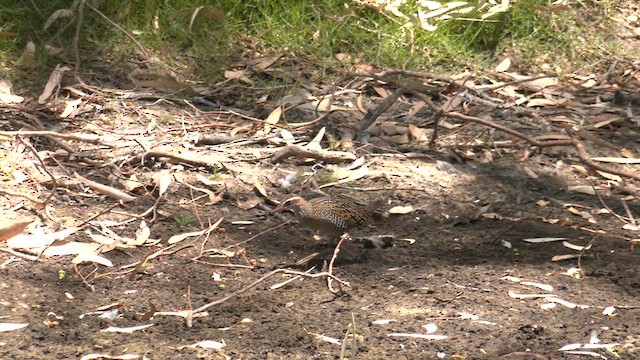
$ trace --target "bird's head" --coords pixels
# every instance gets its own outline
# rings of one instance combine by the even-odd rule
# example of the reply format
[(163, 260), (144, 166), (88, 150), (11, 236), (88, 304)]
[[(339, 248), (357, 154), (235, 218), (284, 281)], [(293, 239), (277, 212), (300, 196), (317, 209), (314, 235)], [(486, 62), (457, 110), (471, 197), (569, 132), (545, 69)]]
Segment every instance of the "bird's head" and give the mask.
[(273, 211), (279, 213), (287, 211), (291, 211), (298, 214), (299, 208), (307, 204), (308, 204), (306, 200), (299, 196), (290, 196), (281, 202)]

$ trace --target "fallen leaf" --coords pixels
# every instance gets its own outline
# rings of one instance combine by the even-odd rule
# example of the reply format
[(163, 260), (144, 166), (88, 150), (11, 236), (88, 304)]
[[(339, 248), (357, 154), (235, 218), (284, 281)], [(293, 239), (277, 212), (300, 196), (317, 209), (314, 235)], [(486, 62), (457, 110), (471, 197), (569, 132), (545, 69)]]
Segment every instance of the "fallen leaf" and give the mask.
[(32, 223), (32, 221), (25, 221), (23, 222), (18, 222), (6, 223), (4, 222), (0, 223), (0, 240), (5, 240), (13, 237), (22, 233), (22, 232), (28, 225)]
[(53, 93), (53, 92), (60, 84), (63, 75), (65, 71), (73, 70), (67, 66), (62, 66), (58, 64), (51, 74), (47, 83), (44, 90), (38, 99), (38, 104), (44, 104), (47, 100)]
[(154, 325), (155, 324), (148, 324), (146, 325), (137, 326), (131, 327), (109, 327), (105, 329), (101, 330), (101, 332), (105, 332), (124, 333), (132, 333), (136, 331), (139, 331), (144, 330)]
[(406, 206), (395, 206), (388, 210), (389, 214), (406, 214), (410, 213), (414, 210), (412, 206), (410, 205)]
[(6, 332), (18, 330), (24, 328), (28, 326), (28, 324), (24, 323), (0, 323), (0, 332)]
[(511, 66), (511, 62), (510, 58), (507, 57), (504, 59), (496, 66), (495, 71), (498, 72), (503, 72), (507, 71), (510, 67)]

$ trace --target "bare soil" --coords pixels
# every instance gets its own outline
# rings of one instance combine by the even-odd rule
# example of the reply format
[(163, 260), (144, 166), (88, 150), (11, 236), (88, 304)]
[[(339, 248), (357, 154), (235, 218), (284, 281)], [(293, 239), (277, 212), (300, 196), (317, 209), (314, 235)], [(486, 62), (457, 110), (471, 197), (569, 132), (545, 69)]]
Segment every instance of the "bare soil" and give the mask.
[[(208, 309), (208, 316), (196, 318), (190, 328), (181, 317), (161, 316), (158, 312), (189, 310), (228, 295), (252, 283), (273, 269), (280, 268), (327, 246), (293, 223), (267, 232), (242, 245), (249, 263), (239, 255), (231, 258), (199, 258), (209, 263), (247, 265), (255, 260), (253, 269), (194, 262), (204, 238), (189, 238), (180, 244), (195, 246), (152, 260), (131, 279), (128, 272), (97, 267), (100, 277), (92, 280), (93, 292), (75, 275), (68, 256), (36, 262), (21, 260), (8, 262), (12, 255), (0, 252), (0, 314), (5, 322), (29, 323), (28, 328), (0, 334), (0, 359), (70, 359), (93, 353), (113, 355), (137, 354), (149, 359), (339, 359), (342, 347), (322, 336), (342, 342), (349, 325), (355, 320), (355, 337), (347, 337), (344, 357), (363, 359), (491, 359), (500, 358), (574, 359), (585, 357), (558, 350), (567, 344), (618, 343), (614, 350), (589, 349), (605, 358), (640, 359), (640, 255), (630, 242), (612, 235), (628, 236), (617, 219), (609, 214), (595, 215), (595, 225), (569, 212), (566, 205), (591, 213), (603, 207), (597, 197), (567, 191), (567, 186), (585, 182), (568, 167), (557, 167), (551, 156), (539, 155), (526, 164), (539, 176), (536, 180), (524, 172), (522, 163), (506, 158), (487, 164), (457, 164), (455, 173), (440, 171), (434, 161), (427, 159), (377, 159), (374, 168), (388, 177), (358, 183), (358, 188), (400, 186), (387, 207), (412, 205), (415, 211), (404, 215), (389, 215), (372, 227), (353, 232), (353, 240), (342, 245), (333, 273), (351, 286), (338, 295), (328, 291), (326, 278), (300, 278), (276, 289), (268, 288), (294, 276), (278, 274), (244, 293)], [(280, 224), (284, 221), (257, 207), (242, 211), (231, 197), (209, 206), (206, 200), (195, 201), (186, 186), (173, 186), (163, 208), (174, 214), (187, 201), (205, 225), (224, 217), (219, 231), (212, 234), (204, 248), (225, 248)], [(110, 206), (112, 201), (96, 197), (71, 206), (57, 199), (53, 206), (58, 216), (85, 218)], [(151, 236), (165, 241), (169, 236), (202, 228), (194, 224), (182, 228), (170, 217), (160, 216), (151, 228)], [(148, 253), (146, 248), (114, 250), (106, 255), (117, 267), (136, 263)], [(368, 248), (356, 239), (362, 234), (392, 234), (397, 237), (389, 248)], [(572, 308), (561, 304), (544, 309), (545, 298), (518, 299), (510, 294), (550, 293), (579, 307)], [(572, 244), (592, 247), (579, 252), (563, 246), (562, 242), (527, 243), (524, 238), (563, 237)], [(153, 323), (153, 327), (128, 334), (101, 332), (110, 326), (127, 327)], [(224, 343), (222, 350), (180, 348), (206, 339)], [(112, 320), (101, 318), (97, 308), (118, 303), (118, 316)], [(377, 193), (342, 188), (328, 191), (365, 199)], [(443, 335), (447, 338), (434, 340), (399, 336), (390, 334)], [(552, 262), (554, 255), (579, 254), (580, 258)], [(514, 280), (552, 285), (546, 290)], [(137, 214), (147, 207), (136, 204), (126, 211)], [(269, 174), (274, 169), (260, 164), (255, 169)], [(81, 264), (81, 273), (86, 275), (95, 267)], [(141, 318), (153, 308), (157, 312), (149, 321)], [(616, 211), (623, 211), (619, 203), (605, 198)], [(566, 274), (572, 267), (581, 269), (578, 277)], [(602, 314), (610, 306), (616, 307), (611, 315)], [(633, 212), (639, 209), (635, 200), (629, 203)], [(122, 228), (132, 236), (136, 226)], [(253, 221), (245, 225), (233, 225), (238, 220)], [(184, 170), (187, 179), (196, 171)], [(287, 194), (275, 192), (279, 199)]]

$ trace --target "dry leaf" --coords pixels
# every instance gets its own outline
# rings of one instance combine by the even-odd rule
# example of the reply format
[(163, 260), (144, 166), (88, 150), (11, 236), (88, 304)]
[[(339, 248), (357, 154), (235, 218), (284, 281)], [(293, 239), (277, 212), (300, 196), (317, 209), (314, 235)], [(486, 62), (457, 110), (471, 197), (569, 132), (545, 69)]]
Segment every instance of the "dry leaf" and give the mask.
[(630, 158), (607, 157), (594, 157), (590, 159), (594, 161), (613, 163), (622, 164), (640, 164), (640, 159)]
[(326, 127), (322, 127), (318, 132), (314, 138), (305, 146), (308, 150), (318, 151), (322, 150), (321, 142), (323, 138), (326, 131)]
[(0, 323), (0, 333), (2, 332), (6, 332), (18, 330), (28, 326), (28, 324), (24, 323)]
[(54, 90), (59, 86), (64, 72), (71, 70), (71, 68), (66, 66), (62, 66), (58, 64), (51, 74), (43, 92), (38, 99), (38, 104), (44, 104), (47, 100), (53, 93)]
[(376, 93), (381, 97), (384, 99), (386, 99), (389, 95), (387, 91), (383, 88), (378, 86), (374, 86), (373, 88)]
[(511, 65), (511, 61), (508, 57), (504, 59), (496, 66), (495, 71), (498, 72), (503, 72), (507, 71), (510, 67)]
[(83, 177), (77, 173), (74, 173), (75, 178), (85, 184), (85, 185), (98, 192), (119, 200), (121, 200), (124, 202), (128, 202), (132, 201), (137, 198), (124, 192), (109, 186), (105, 185), (95, 182)]
[(23, 222), (18, 222), (6, 223), (4, 222), (0, 223), (0, 240), (6, 240), (22, 233), (22, 232), (28, 225), (32, 223), (32, 221), (27, 221)]
[(79, 230), (79, 228), (72, 228), (48, 234), (19, 235), (12, 237), (7, 240), (7, 247), (15, 249), (31, 249), (42, 248), (50, 245), (57, 240), (62, 240)]
[(77, 113), (78, 109), (78, 106), (82, 103), (82, 99), (75, 99), (77, 100), (68, 101), (63, 112), (60, 115), (61, 118), (74, 118)]
[(140, 224), (139, 228), (136, 231), (136, 238), (135, 240), (128, 243), (129, 244), (135, 246), (140, 246), (142, 245), (149, 240), (150, 234), (150, 230), (145, 221), (143, 220)]
[(101, 332), (105, 332), (126, 333), (132, 333), (136, 331), (139, 331), (144, 330), (154, 325), (155, 324), (149, 324), (145, 325), (137, 326), (124, 328), (118, 327), (111, 327), (101, 330)]
[(157, 183), (159, 191), (159, 196), (161, 196), (165, 193), (172, 182), (172, 177), (169, 171), (170, 170), (163, 170), (158, 174)]
[(168, 244), (172, 244), (180, 242), (190, 237), (195, 237), (199, 236), (203, 234), (207, 231), (205, 228), (204, 230), (179, 234), (173, 236), (168, 239)]
[(257, 69), (262, 70), (264, 70), (270, 67), (284, 55), (280, 54), (279, 55), (264, 57), (256, 58), (252, 60), (251, 61), (252, 66)]
[(243, 69), (241, 70), (225, 70), (224, 74), (225, 78), (232, 80), (238, 80), (246, 83), (251, 84), (251, 80), (248, 78), (249, 72), (249, 71)]
[(264, 133), (264, 135), (263, 136), (268, 134), (271, 130), (272, 129), (272, 125), (278, 123), (281, 118), (283, 107), (279, 106), (271, 112), (265, 121), (263, 129)]
[(236, 203), (239, 208), (243, 210), (248, 210), (253, 208), (257, 206), (263, 202), (263, 199), (257, 196), (252, 196), (245, 200), (240, 200), (239, 198), (236, 202)]
[(78, 255), (72, 260), (72, 264), (79, 264), (83, 262), (91, 262), (100, 264), (108, 267), (112, 267), (113, 263), (109, 260), (97, 254), (93, 253), (82, 253)]
[(559, 241), (568, 240), (568, 238), (560, 238), (548, 237), (545, 237), (541, 238), (526, 238), (522, 240), (529, 243), (545, 243)]
[(589, 195), (595, 195), (596, 193), (593, 187), (592, 186), (582, 185), (583, 186), (579, 185), (575, 186), (570, 186), (567, 188), (569, 192), (570, 191)]
[(623, 157), (628, 158), (634, 158), (634, 156), (632, 152), (625, 148), (624, 148), (620, 150), (620, 153)]
[(389, 214), (406, 214), (410, 213), (414, 210), (412, 206), (410, 205), (406, 206), (395, 206), (388, 210)]

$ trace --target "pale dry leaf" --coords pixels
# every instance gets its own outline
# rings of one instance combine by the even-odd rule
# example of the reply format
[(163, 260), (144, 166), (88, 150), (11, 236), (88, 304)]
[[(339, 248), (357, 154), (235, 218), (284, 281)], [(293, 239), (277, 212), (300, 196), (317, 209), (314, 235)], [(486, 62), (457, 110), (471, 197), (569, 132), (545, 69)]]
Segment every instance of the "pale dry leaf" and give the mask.
[(278, 123), (280, 121), (283, 109), (281, 106), (279, 106), (271, 112), (265, 121), (263, 129), (264, 135), (267, 135), (272, 129), (274, 124)]
[(286, 129), (282, 129), (280, 133), (281, 137), (287, 145), (290, 145), (294, 143), (295, 142), (295, 138), (292, 133), (288, 130)]
[(119, 241), (121, 240), (111, 237), (102, 235), (94, 234), (89, 234), (88, 237), (97, 243), (101, 244), (102, 245), (111, 245), (115, 242)]
[(544, 208), (545, 207), (549, 204), (549, 201), (546, 201), (541, 199), (536, 202), (536, 206), (537, 205)]
[(565, 255), (557, 255), (552, 257), (551, 260), (553, 262), (563, 261), (566, 260), (575, 259), (580, 257), (580, 255), (576, 254), (567, 254)]
[(319, 334), (309, 333), (309, 334), (314, 336), (317, 340), (324, 341), (332, 344), (339, 345), (341, 344), (339, 339)]
[(136, 199), (136, 197), (130, 195), (120, 190), (114, 188), (88, 179), (83, 177), (77, 173), (74, 173), (75, 178), (80, 181), (85, 185), (98, 192), (119, 200), (121, 200), (124, 202), (130, 202)]
[(568, 191), (580, 193), (590, 195), (595, 195), (596, 193), (593, 187), (592, 186), (582, 185), (577, 185), (575, 186), (569, 186), (567, 189)]
[(267, 192), (263, 185), (257, 180), (257, 179), (253, 181), (254, 190), (261, 196), (264, 198), (268, 198)]
[(553, 287), (551, 285), (547, 284), (538, 283), (534, 282), (529, 282), (523, 281), (519, 284), (526, 286), (530, 286), (538, 288), (542, 290), (550, 292), (553, 291)]
[(543, 98), (535, 98), (527, 101), (527, 107), (547, 107), (556, 106), (560, 104), (560, 102), (556, 100)]
[(578, 251), (589, 250), (591, 247), (591, 245), (583, 246), (572, 244), (567, 241), (563, 241), (562, 245), (570, 249)]
[(620, 150), (620, 153), (623, 157), (628, 158), (635, 158), (635, 157), (631, 151), (625, 148), (624, 148)]
[(7, 247), (15, 249), (33, 249), (45, 247), (51, 245), (55, 241), (64, 239), (71, 235), (79, 230), (79, 228), (71, 228), (48, 234), (19, 235), (13, 237), (7, 240)]
[(172, 178), (171, 173), (167, 170), (162, 170), (158, 175), (157, 179), (157, 183), (159, 191), (159, 196), (161, 196), (167, 191), (169, 187), (172, 182)]
[(318, 132), (314, 138), (305, 146), (308, 150), (318, 151), (322, 150), (321, 142), (324, 137), (326, 131), (326, 127), (322, 127)]
[(143, 325), (131, 327), (109, 327), (105, 329), (101, 330), (101, 332), (105, 332), (124, 333), (132, 333), (138, 331), (144, 330), (154, 325), (155, 324), (146, 324), (148, 325)]
[(592, 157), (591, 160), (595, 161), (611, 163), (624, 164), (640, 164), (640, 159), (636, 158), (629, 158), (607, 157)]
[(407, 118), (408, 119), (409, 119), (413, 118), (416, 114), (426, 106), (426, 103), (420, 100), (421, 101), (418, 101), (411, 107), (406, 116)]
[[(0, 241), (9, 239), (22, 233), (22, 232), (27, 226), (34, 221), (14, 222), (6, 222), (4, 221), (0, 222)], [(5, 218), (6, 220), (6, 215)]]
[(498, 72), (503, 72), (507, 71), (510, 67), (511, 66), (511, 62), (510, 58), (507, 57), (504, 59), (496, 66), (495, 71)]
[(61, 118), (74, 118), (77, 113), (78, 109), (78, 106), (82, 103), (82, 99), (76, 99), (74, 100), (68, 101), (63, 111), (60, 115)]
[(137, 176), (134, 173), (130, 178), (120, 182), (124, 188), (128, 191), (134, 191), (144, 186), (144, 184), (138, 180)]
[(622, 178), (620, 176), (613, 174), (605, 172), (598, 170), (595, 171), (604, 178), (608, 180), (620, 182), (622, 182)]
[(591, 306), (585, 305), (581, 305), (570, 302), (556, 297), (552, 295), (552, 296), (547, 297), (546, 296), (545, 301), (562, 305), (569, 308), (575, 308), (577, 307), (583, 309), (589, 308)]
[(38, 99), (38, 104), (44, 104), (47, 100), (53, 93), (56, 88), (59, 87), (63, 75), (65, 71), (73, 70), (67, 66), (62, 66), (58, 64), (51, 74), (43, 92)]
[(389, 214), (408, 214), (414, 211), (414, 208), (410, 205), (406, 205), (408, 206), (395, 206), (388, 210)]
[(26, 327), (30, 324), (24, 323), (0, 323), (0, 332), (6, 332), (18, 330)]
[(129, 242), (130, 245), (136, 246), (140, 246), (147, 242), (149, 240), (150, 236), (150, 229), (144, 220), (142, 220), (139, 227), (136, 231), (136, 237), (134, 241)]
[(2, 80), (0, 83), (0, 103), (8, 104), (17, 103), (24, 101), (23, 97), (12, 94), (12, 83), (8, 80)]
[(207, 231), (206, 229), (200, 231), (184, 233), (174, 235), (168, 239), (168, 244), (172, 244), (180, 242), (190, 237), (196, 237), (201, 235), (203, 234)]
[(539, 238), (526, 238), (522, 240), (529, 243), (545, 243), (558, 241), (569, 240), (568, 238), (560, 237), (543, 237)]
[(95, 254), (87, 253), (81, 253), (83, 254), (79, 254), (72, 260), (72, 264), (79, 264), (83, 262), (91, 262), (100, 264), (108, 267), (112, 267), (113, 263), (109, 260), (104, 257), (94, 253)]
[(433, 130), (426, 129), (420, 128), (412, 124), (408, 124), (408, 128), (409, 132), (414, 140), (421, 142), (428, 141), (429, 139), (429, 134), (433, 132)]
[[(62, 256), (67, 255), (90, 254), (98, 253), (97, 252), (101, 246), (100, 244), (92, 243), (69, 242), (61, 245), (56, 245), (50, 246), (45, 249), (42, 249), (42, 254), (46, 256)], [(37, 249), (37, 251), (41, 249)]]

